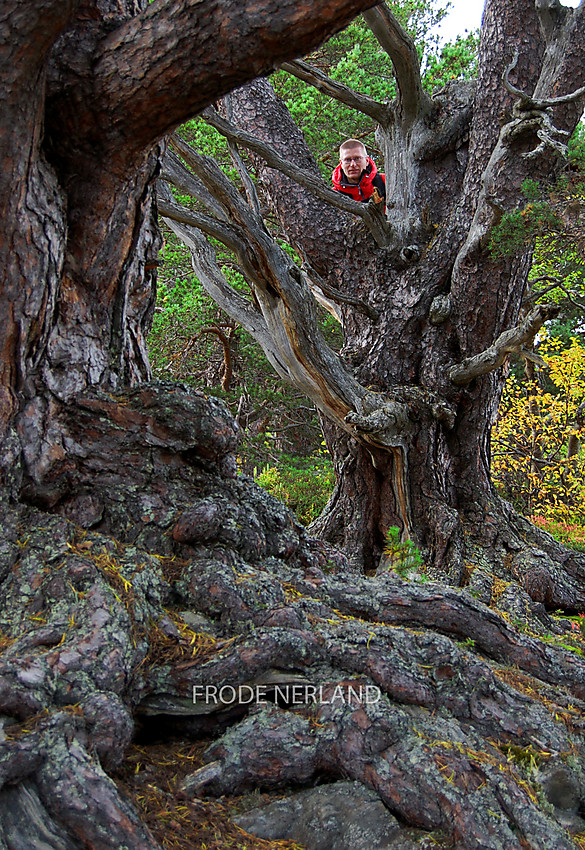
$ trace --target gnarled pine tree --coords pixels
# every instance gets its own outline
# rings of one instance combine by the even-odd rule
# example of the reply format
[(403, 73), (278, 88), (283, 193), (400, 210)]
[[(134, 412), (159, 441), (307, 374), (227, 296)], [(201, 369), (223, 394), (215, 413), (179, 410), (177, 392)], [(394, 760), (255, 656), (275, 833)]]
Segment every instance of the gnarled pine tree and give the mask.
[[(392, 836), (403, 847), (421, 839), (459, 848), (576, 847), (564, 828), (583, 829), (585, 664), (575, 622), (554, 620), (522, 590), (476, 568), (468, 591), (404, 581), (393, 572), (366, 578), (337, 551), (309, 537), (284, 508), (235, 470), (236, 425), (222, 404), (178, 385), (150, 382), (145, 346), (158, 237), (152, 211), (161, 136), (218, 96), (312, 47), (368, 2), (202, 0), (9, 2), (2, 6), (0, 147), (1, 177), (0, 547), (0, 847), (9, 850), (116, 850), (201, 845), (196, 830), (220, 808), (191, 796), (350, 778), (371, 788), (393, 814)], [(517, 2), (513, 20), (496, 0), (486, 10), (479, 92), (455, 89), (432, 102), (419, 89), (413, 50), (383, 6), (369, 16), (396, 64), (401, 98), (393, 108), (368, 104), (393, 142), (386, 155), (392, 205), (388, 220), (367, 206), (330, 209), (304, 194), (307, 181), (319, 191), (305, 147), (264, 82), (233, 96), (228, 123), (242, 126), (245, 118), (277, 149), (279, 167), (294, 155), (299, 185), (273, 172), (269, 186), (276, 208), (294, 215), (289, 234), (307, 268), (296, 269), (240, 195), (206, 158), (182, 148), (197, 176), (169, 156), (165, 174), (203, 198), (210, 212), (182, 211), (168, 198), (163, 209), (194, 246), (201, 279), (234, 302), (200, 229), (233, 249), (256, 291), (258, 305), (238, 301), (240, 319), (262, 339), (277, 370), (300, 383), (347, 437), (338, 499), (348, 527), (363, 535), (370, 558), (380, 533), (394, 517), (430, 551), (436, 567), (458, 582), (466, 544), (489, 566), (508, 547), (517, 574), (538, 599), (530, 528), (514, 518), (508, 532), (487, 480), (486, 436), (502, 373), (485, 369), (529, 339), (543, 314), (518, 322), (526, 258), (513, 264), (492, 262), (484, 247), (494, 217), (513, 205), (526, 169), (545, 176), (554, 171), (555, 128), (570, 131), (578, 105), (555, 101), (580, 85), (583, 13), (548, 3)], [(141, 767), (120, 772), (140, 714), (146, 731), (197, 736), (229, 730), (204, 753), (203, 765), (181, 783)], [(542, 536), (544, 601), (571, 606), (584, 597), (581, 566)], [(342, 311), (356, 374), (319, 341), (307, 280)], [(323, 688), (319, 703), (277, 704), (273, 688), (293, 682)], [(228, 698), (239, 685), (262, 686), (273, 705), (252, 709)], [(228, 687), (224, 702), (193, 703), (192, 686)], [(363, 684), (380, 688), (380, 699), (370, 704), (350, 695)], [(501, 80), (515, 42), (521, 55), (506, 87)], [(513, 112), (501, 127), (493, 115), (508, 102)], [(352, 480), (360, 515), (347, 499)]]
[[(386, 216), (372, 203), (360, 205), (333, 192), (323, 180), (299, 129), (267, 80), (259, 80), (232, 94), (221, 115), (211, 108), (204, 117), (231, 141), (252, 150), (262, 189), (262, 199), (302, 261), (296, 266), (268, 235), (256, 199), (247, 204), (212, 164), (178, 139), (174, 147), (222, 209), (210, 206), (208, 215), (180, 212), (168, 196), (160, 210), (191, 249), (200, 280), (220, 306), (254, 335), (277, 370), (312, 399), (325, 419), (324, 428), (338, 475), (337, 488), (314, 530), (352, 555), (361, 567), (376, 568), (388, 527), (397, 526), (423, 549), (434, 574), (459, 585), (478, 564), (521, 583), (535, 600), (576, 610), (583, 606), (583, 559), (563, 551), (498, 499), (489, 480), (490, 433), (511, 353), (529, 350), (536, 333), (555, 308), (522, 309), (531, 254), (496, 260), (488, 249), (493, 226), (523, 203), (521, 187), (527, 177), (545, 184), (559, 174), (563, 149), (583, 106), (583, 10), (527, 1), (510, 9), (505, 3), (488, 2), (482, 26), (477, 83), (454, 82), (430, 98), (422, 88), (416, 47), (384, 4), (363, 15), (392, 61), (398, 89), (397, 99), (387, 104), (356, 93), (304, 62), (284, 63), (284, 69), (377, 122), (377, 142), (384, 155), (388, 204)], [(200, 232), (216, 238), (233, 251), (256, 297), (257, 308), (232, 292), (216, 266)], [(344, 345), (339, 359), (328, 350), (318, 330), (311, 290), (334, 311), (343, 325)], [(167, 177), (189, 191), (177, 158), (169, 154)], [(207, 198), (192, 183), (190, 191), (205, 204)]]

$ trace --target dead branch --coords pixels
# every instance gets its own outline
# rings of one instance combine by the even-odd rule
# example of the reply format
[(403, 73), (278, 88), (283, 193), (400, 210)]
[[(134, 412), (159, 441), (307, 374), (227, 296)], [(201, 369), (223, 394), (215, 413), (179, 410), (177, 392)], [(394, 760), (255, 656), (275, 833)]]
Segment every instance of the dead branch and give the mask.
[(546, 321), (558, 315), (560, 308), (556, 305), (537, 305), (520, 324), (502, 333), (488, 349), (472, 357), (466, 359), (449, 369), (449, 377), (457, 386), (463, 386), (475, 378), (493, 371), (502, 365), (510, 353), (519, 351), (527, 344), (531, 344), (536, 333)]
[[(306, 263), (302, 266), (306, 273), (307, 284), (319, 302), (322, 303), (328, 299), (335, 303), (346, 304), (350, 306), (354, 306), (358, 311), (367, 316), (374, 321), (378, 320), (379, 313), (362, 299), (357, 298), (350, 296), (344, 294), (324, 281), (322, 277), (311, 267)], [(336, 310), (332, 311), (328, 305), (324, 302), (324, 306), (341, 322)], [(320, 298), (320, 295), (325, 296), (325, 299)]]
[(186, 168), (176, 154), (172, 150), (167, 149), (163, 158), (162, 179), (176, 187), (182, 194), (187, 194), (201, 202), (206, 209), (219, 219), (227, 221), (225, 214), (214, 198), (195, 175)]
[[(258, 218), (253, 211), (243, 199), (237, 189), (218, 167), (214, 159), (199, 153), (190, 145), (178, 136), (174, 134), (170, 139), (170, 143), (178, 152), (209, 192), (213, 195), (232, 223), (237, 224), (244, 228), (253, 229), (258, 226)], [(217, 237), (222, 241), (221, 237)]]
[(167, 224), (187, 246), (191, 253), (193, 267), (203, 287), (218, 305), (222, 309), (245, 329), (262, 347), (269, 361), (277, 373), (287, 382), (291, 382), (292, 378), (287, 366), (279, 355), (262, 314), (254, 308), (251, 302), (244, 298), (232, 288), (218, 267), (215, 252), (196, 225), (191, 226), (187, 223), (182, 223), (176, 219), (167, 217)]
[[(318, 327), (313, 298), (309, 296), (306, 277), (267, 233), (263, 222), (250, 208), (211, 158), (200, 155), (179, 137), (173, 137), (170, 142), (181, 154), (238, 229), (226, 230), (230, 248), (236, 252), (247, 279), (254, 289), (265, 323), (250, 321), (251, 308), (242, 297), (233, 298), (233, 291), (217, 267), (211, 246), (193, 228), (199, 227), (197, 214), (186, 211), (182, 220), (177, 213), (171, 225), (192, 251), (192, 262), (205, 288), (218, 294), (220, 306), (255, 336), (279, 374), (303, 389), (320, 410), (357, 438), (377, 446), (394, 447), (403, 443), (403, 428), (408, 426), (408, 405), (371, 394), (356, 381), (337, 355), (327, 346)], [(223, 226), (203, 215), (203, 226), (222, 241)]]
[[(585, 96), (585, 86), (578, 89), (566, 95), (554, 98), (545, 98), (539, 99), (529, 95), (511, 84), (509, 80), (509, 75), (516, 67), (519, 57), (518, 51), (516, 51), (512, 60), (505, 70), (503, 79), (506, 89), (519, 100), (515, 107), (524, 111), (529, 110), (535, 110), (539, 111), (575, 102)], [(556, 130), (562, 132), (566, 135), (565, 131)]]
[(363, 17), (381, 45), (391, 58), (395, 71), (400, 97), (400, 104), (403, 120), (407, 123), (411, 123), (430, 111), (432, 102), (423, 89), (420, 76), (420, 64), (414, 42), (404, 30), (397, 19), (383, 2), (377, 6), (363, 13)]
[[(246, 166), (239, 153), (237, 145), (231, 140), (227, 140), (231, 156), (245, 189), (248, 202), (256, 214), (261, 217), (261, 207), (256, 188)], [(228, 120), (232, 122), (232, 102), (231, 95), (229, 94), (224, 97), (223, 102)]]
[(217, 326), (209, 326), (201, 329), (199, 336), (204, 333), (208, 333), (216, 335), (222, 343), (224, 355), (224, 374), (222, 380), (222, 388), (225, 392), (229, 389), (232, 375), (232, 358), (230, 342), (225, 333)]
[(219, 206), (219, 210), (225, 220), (220, 221), (197, 210), (189, 209), (176, 203), (168, 187), (164, 181), (158, 181), (157, 188), (157, 200), (159, 213), (165, 218), (190, 227), (197, 228), (208, 235), (218, 240), (235, 252), (240, 253), (244, 250), (244, 244), (234, 228), (227, 223), (227, 218)]
[(269, 166), (278, 170), (298, 183), (327, 203), (343, 211), (361, 218), (372, 234), (380, 247), (388, 246), (389, 242), (389, 228), (384, 218), (376, 208), (376, 204), (355, 202), (346, 196), (329, 188), (322, 179), (284, 159), (270, 146), (232, 124), (219, 116), (215, 110), (206, 109), (202, 114), (206, 121), (228, 139), (244, 146), (258, 154)]
[(281, 69), (293, 75), (316, 88), (323, 93), (372, 118), (383, 127), (388, 127), (395, 119), (394, 110), (387, 104), (381, 103), (365, 95), (359, 94), (340, 82), (333, 80), (324, 74), (318, 69), (301, 60), (294, 60), (282, 64)]

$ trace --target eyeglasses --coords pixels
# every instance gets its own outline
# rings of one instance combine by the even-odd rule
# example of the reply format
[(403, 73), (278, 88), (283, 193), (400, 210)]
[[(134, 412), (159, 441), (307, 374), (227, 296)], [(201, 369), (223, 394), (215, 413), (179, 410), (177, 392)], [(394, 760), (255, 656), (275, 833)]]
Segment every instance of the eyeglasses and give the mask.
[(358, 156), (354, 157), (348, 157), (341, 159), (342, 164), (350, 164), (354, 161), (357, 165), (358, 164), (366, 160), (366, 156)]

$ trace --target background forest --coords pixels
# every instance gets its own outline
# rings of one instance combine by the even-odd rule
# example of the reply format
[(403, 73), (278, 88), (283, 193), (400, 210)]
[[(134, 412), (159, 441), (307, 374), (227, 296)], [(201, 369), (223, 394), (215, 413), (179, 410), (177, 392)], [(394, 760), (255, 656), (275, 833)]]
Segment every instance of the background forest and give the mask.
[[(491, 240), (493, 256), (511, 255), (532, 245), (531, 293), (525, 302), (527, 311), (543, 300), (557, 302), (561, 311), (539, 336), (536, 357), (511, 357), (509, 376), (492, 439), (492, 477), (499, 492), (518, 510), (563, 543), (585, 552), (585, 327), (582, 314), (585, 307), (583, 202), (585, 194), (585, 130), (581, 125), (570, 142), (567, 163), (554, 189), (543, 191), (536, 181), (525, 181), (525, 207), (503, 217)], [(323, 509), (336, 481), (315, 409), (300, 392), (285, 384), (273, 371), (259, 346), (208, 297), (192, 269), (189, 250), (163, 225), (165, 238), (158, 278), (158, 299), (149, 343), (154, 376), (176, 379), (223, 397), (243, 430), (239, 468), (291, 507), (305, 525), (310, 524)], [(337, 147), (346, 136), (361, 138), (381, 169), (383, 165), (374, 134), (374, 121), (280, 71), (270, 79), (304, 133), (326, 179), (338, 162)], [(390, 60), (361, 17), (311, 55), (309, 62), (328, 76), (374, 98), (391, 97), (394, 80)], [(445, 14), (436, 4), (415, 0), (391, 8), (418, 43), (426, 46), (420, 61), (424, 86), (429, 93), (449, 81), (474, 78), (476, 68), (477, 33), (469, 33), (448, 44), (440, 44), (438, 27)], [(199, 117), (184, 125), (179, 132), (190, 144), (214, 156), (231, 179), (240, 182), (226, 139)], [(338, 349), (342, 342), (338, 322), (322, 310), (322, 330), (329, 344)], [(227, 256), (223, 270), (234, 287), (247, 288), (237, 269)], [(250, 173), (255, 176), (254, 161), (240, 150)], [(186, 207), (193, 202), (173, 189), (176, 198)]]

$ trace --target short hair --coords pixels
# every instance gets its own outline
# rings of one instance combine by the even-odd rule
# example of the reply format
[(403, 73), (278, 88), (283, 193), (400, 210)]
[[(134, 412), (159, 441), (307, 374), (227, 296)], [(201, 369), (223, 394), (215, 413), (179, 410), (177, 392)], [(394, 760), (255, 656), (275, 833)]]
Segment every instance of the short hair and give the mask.
[(344, 151), (351, 150), (357, 148), (362, 148), (366, 157), (368, 156), (366, 147), (360, 140), (351, 138), (353, 139), (348, 139), (341, 144), (339, 150), (340, 159)]

